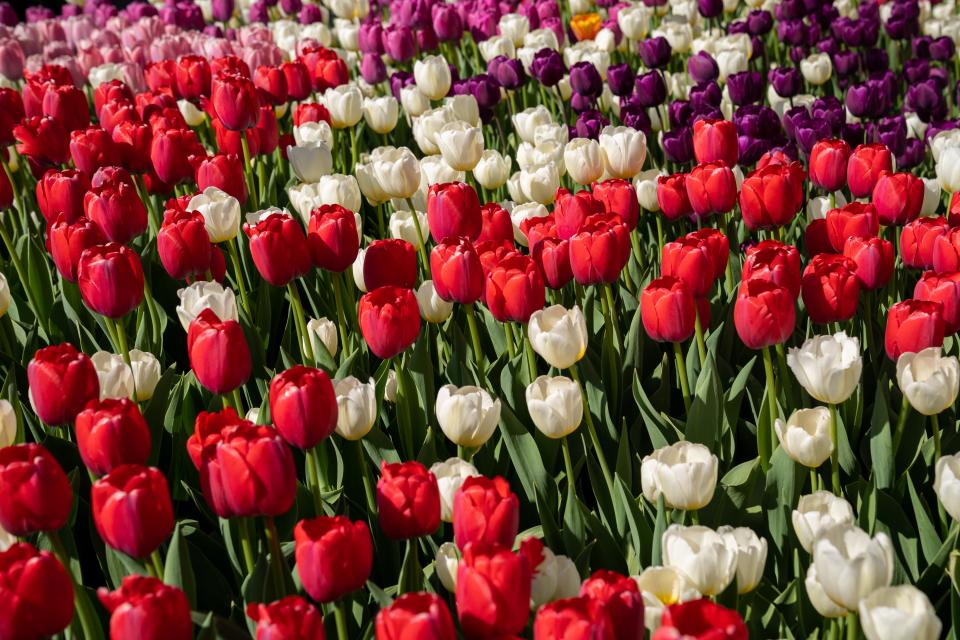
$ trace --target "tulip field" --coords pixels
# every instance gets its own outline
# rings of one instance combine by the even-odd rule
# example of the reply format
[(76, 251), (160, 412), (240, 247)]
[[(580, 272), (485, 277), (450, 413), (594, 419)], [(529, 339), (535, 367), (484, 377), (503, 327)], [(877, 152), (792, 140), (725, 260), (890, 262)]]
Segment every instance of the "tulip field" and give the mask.
[(960, 31), (955, 0), (136, 0), (79, 0), (53, 8), (0, 4), (0, 640), (370, 640), (793, 640), (958, 640), (960, 633)]

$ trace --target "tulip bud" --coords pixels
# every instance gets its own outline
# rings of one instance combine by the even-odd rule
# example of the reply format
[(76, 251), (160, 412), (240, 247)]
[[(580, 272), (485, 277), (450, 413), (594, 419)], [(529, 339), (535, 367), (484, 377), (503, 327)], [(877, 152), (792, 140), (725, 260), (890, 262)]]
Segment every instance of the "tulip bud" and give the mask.
[(187, 343), (191, 367), (198, 381), (211, 392), (221, 394), (229, 392), (244, 384), (250, 376), (252, 365), (248, 344), (240, 324), (234, 320), (221, 320), (212, 309), (208, 308), (200, 312), (189, 325)]
[(337, 406), (334, 388), (326, 373), (318, 369), (297, 365), (274, 376), (270, 384), (269, 397), (271, 417), (278, 432), (291, 445), (304, 450), (312, 449), (334, 432), (338, 419)]
[(719, 594), (735, 579), (739, 555), (727, 545), (723, 535), (705, 526), (693, 526), (687, 527), (677, 524), (671, 524), (663, 534), (662, 550), (664, 566), (671, 567), (683, 574), (698, 591), (707, 596)]
[(676, 220), (690, 215), (693, 211), (686, 188), (686, 174), (681, 173), (668, 176), (658, 176), (657, 181), (656, 192), (657, 196), (658, 208), (667, 220)]
[(178, 295), (180, 302), (176, 309), (178, 317), (184, 330), (189, 331), (190, 324), (206, 309), (211, 309), (217, 317), (226, 320), (238, 321), (238, 311), (235, 296), (232, 290), (224, 287), (216, 282), (198, 281), (183, 289), (178, 290)]
[(607, 173), (612, 177), (616, 178), (631, 179), (642, 170), (646, 155), (646, 137), (641, 131), (623, 126), (607, 126), (600, 132), (599, 141), (604, 167)]
[(132, 640), (136, 638), (147, 640), (159, 640), (166, 638), (173, 640), (188, 640), (193, 634), (189, 602), (184, 592), (179, 589), (165, 584), (157, 578), (133, 574), (125, 577), (117, 591), (110, 592), (105, 588), (100, 588), (97, 594), (104, 607), (111, 613), (110, 624), (110, 638), (120, 640)]
[(78, 283), (83, 300), (87, 307), (96, 313), (114, 319), (120, 318), (139, 306), (144, 296), (144, 277), (139, 256), (136, 252), (122, 245), (113, 242), (86, 249), (81, 256), (78, 266)]
[(90, 358), (68, 343), (41, 348), (34, 355), (27, 367), (27, 374), (30, 401), (39, 418), (48, 425), (61, 425), (71, 422), (88, 402), (97, 398), (99, 394), (99, 385), (96, 370)]
[(292, 280), (308, 273), (312, 265), (306, 236), (300, 224), (288, 215), (273, 213), (253, 225), (245, 224), (244, 231), (250, 239), (250, 250), (254, 263), (264, 280), (274, 286), (285, 286)]
[(535, 351), (552, 366), (558, 369), (568, 369), (584, 356), (587, 346), (587, 336), (585, 319), (578, 305), (567, 311), (562, 305), (555, 305), (548, 308), (534, 312), (529, 319), (528, 328), (529, 339)]
[(161, 262), (169, 275), (175, 279), (182, 279), (207, 272), (211, 264), (211, 245), (203, 216), (195, 211), (173, 211), (168, 212), (157, 235), (157, 249)]
[(604, 170), (602, 152), (600, 145), (596, 140), (585, 138), (575, 138), (564, 147), (564, 162), (566, 170), (575, 182), (582, 185), (587, 185), (601, 178)]
[(618, 279), (631, 254), (629, 236), (630, 232), (626, 224), (615, 222), (598, 221), (584, 225), (578, 233), (569, 239), (570, 266), (575, 280), (580, 284), (613, 283)]
[(456, 494), (467, 478), (479, 475), (479, 473), (473, 465), (457, 457), (453, 457), (446, 460), (434, 463), (430, 468), (430, 472), (436, 476), (440, 493), (441, 509), (441, 521), (449, 523), (453, 523), (454, 503)]
[(455, 543), (451, 542), (444, 542), (438, 549), (437, 555), (435, 561), (435, 570), (442, 586), (449, 592), (454, 593), (456, 590), (456, 580), (461, 557)]
[(912, 585), (902, 585), (877, 589), (860, 601), (858, 609), (863, 632), (867, 640), (882, 640), (909, 630), (910, 636), (919, 640), (935, 640), (940, 637), (942, 624), (926, 594)]
[(508, 548), (512, 546), (518, 531), (519, 521), (519, 502), (517, 497), (510, 489), (509, 483), (501, 476), (492, 479), (476, 475), (466, 479), (454, 496), (453, 509), (454, 534), (458, 548), (464, 550), (469, 543), (478, 542), (498, 544)]
[(463, 558), (459, 565), (456, 583), (456, 607), (462, 630), (467, 637), (494, 637), (498, 635), (516, 635), (525, 628), (529, 615), (532, 570), (526, 557), (516, 554), (501, 546), (479, 542), (470, 545), (463, 551)]
[(875, 590), (890, 585), (895, 565), (891, 541), (885, 533), (879, 532), (872, 538), (866, 532), (852, 524), (844, 524), (825, 529), (813, 543), (813, 561), (823, 590), (831, 600), (848, 610), (856, 611), (860, 601)]
[[(296, 565), (305, 590), (313, 600), (323, 603), (331, 602), (362, 587), (369, 576), (372, 567), (373, 551), (369, 530), (363, 521), (353, 522), (342, 516), (331, 517), (322, 516), (308, 520), (301, 520), (296, 526), (294, 532)], [(350, 558), (350, 562), (344, 563), (343, 558)]]
[(458, 388), (449, 384), (444, 386), (438, 391), (435, 410), (438, 422), (443, 432), (451, 441), (460, 446), (474, 448), (482, 446), (492, 435), (499, 421), (501, 404), (499, 400), (495, 400), (484, 390), (478, 387), (468, 386)]
[(415, 342), (420, 332), (420, 316), (416, 296), (408, 289), (392, 286), (382, 286), (362, 296), (358, 307), (358, 317), (362, 333), (372, 352), (381, 359), (389, 359), (399, 354)]
[(121, 244), (127, 243), (144, 232), (148, 225), (146, 208), (133, 187), (124, 182), (117, 185), (108, 184), (87, 192), (84, 198), (84, 215), (98, 225), (108, 239)]
[(371, 242), (363, 254), (363, 264), (362, 269), (364, 288), (371, 292), (384, 287), (412, 290), (417, 278), (417, 259), (415, 250), (413, 245), (403, 240), (391, 239), (381, 239)]
[(336, 129), (342, 129), (354, 126), (362, 117), (362, 108), (363, 96), (359, 88), (355, 85), (344, 85), (327, 89), (323, 94), (323, 103), (329, 111), (331, 126)]
[(644, 615), (643, 598), (635, 581), (612, 571), (600, 570), (595, 572), (581, 585), (580, 595), (599, 608), (603, 615), (610, 623), (612, 640), (627, 640), (644, 635)]
[(718, 459), (706, 446), (686, 441), (681, 441), (674, 444), (658, 449), (643, 459), (641, 466), (641, 475), (643, 492), (646, 499), (655, 504), (662, 494), (667, 506), (674, 509), (695, 510), (705, 507), (711, 500), (715, 492), (718, 470)]
[(445, 162), (456, 171), (471, 171), (477, 166), (483, 154), (484, 144), (482, 129), (460, 121), (456, 121), (446, 124), (440, 128), (435, 137), (437, 145)]
[(799, 382), (812, 397), (827, 404), (840, 404), (850, 397), (859, 384), (862, 367), (859, 339), (855, 337), (848, 337), (844, 331), (833, 335), (821, 335), (809, 339), (799, 348), (790, 348), (787, 358), (787, 362)]
[(440, 497), (436, 478), (421, 463), (414, 461), (390, 464), (384, 461), (381, 465), (381, 475), (377, 485), (377, 504), (380, 524), (384, 534), (390, 539), (401, 540), (428, 535), (436, 531), (440, 523)]
[(893, 172), (893, 159), (892, 154), (885, 144), (865, 144), (857, 147), (850, 156), (847, 165), (847, 183), (854, 198), (861, 198), (869, 196), (872, 192), (880, 176), (885, 172)]
[(444, 322), (449, 318), (453, 311), (453, 303), (445, 300), (438, 295), (433, 280), (424, 280), (416, 291), (416, 297), (420, 313), (424, 320), (430, 323), (436, 324), (440, 324)]
[(792, 460), (807, 467), (815, 469), (829, 459), (833, 451), (833, 445), (830, 433), (831, 425), (831, 418), (829, 410), (823, 406), (809, 409), (799, 409), (794, 411), (785, 423), (781, 418), (776, 420), (774, 427), (781, 445)]
[(483, 271), (479, 256), (469, 239), (448, 237), (445, 241), (438, 243), (430, 253), (430, 266), (437, 294), (445, 300), (457, 302), (461, 304), (473, 304), (479, 300), (483, 291)]
[(392, 96), (380, 96), (382, 97), (364, 98), (363, 103), (363, 113), (364, 119), (368, 127), (375, 132), (381, 134), (387, 134), (394, 130), (398, 121), (399, 112), (397, 99)]
[(475, 191), (471, 186), (459, 182), (432, 184), (428, 190), (427, 213), (431, 235), (435, 242), (441, 242), (450, 237), (464, 236), (472, 240), (478, 238), (482, 229), (482, 219), (479, 200)]
[[(556, 600), (538, 609), (533, 623), (533, 637), (537, 640), (560, 640), (570, 638), (613, 638), (613, 624), (593, 600), (583, 597)], [(641, 621), (640, 634), (644, 630)]]
[(312, 318), (307, 323), (307, 332), (315, 353), (319, 353), (320, 348), (325, 349), (331, 358), (335, 358), (338, 351), (339, 342), (337, 325), (326, 318)]
[(55, 531), (64, 526), (70, 514), (74, 494), (66, 475), (60, 465), (48, 450), (37, 444), (19, 444), (0, 449), (0, 527), (15, 536), (22, 537), (41, 531)]
[(136, 558), (145, 558), (158, 548), (173, 530), (174, 518), (167, 481), (159, 470), (137, 464), (125, 464), (115, 468), (105, 476), (94, 483), (91, 489), (91, 508), (97, 530), (108, 546)]
[(847, 180), (847, 166), (851, 151), (849, 146), (845, 141), (837, 139), (821, 140), (814, 145), (810, 153), (809, 164), (809, 176), (814, 185), (830, 192), (839, 190)]
[(246, 613), (248, 617), (257, 622), (256, 629), (256, 637), (260, 640), (291, 638), (295, 637), (307, 640), (324, 640), (325, 634), (322, 615), (319, 609), (301, 596), (291, 595), (269, 604), (255, 603), (251, 602), (247, 606)]
[(843, 254), (854, 261), (856, 265), (856, 275), (862, 287), (869, 290), (874, 290), (884, 287), (893, 275), (895, 258), (893, 245), (887, 240), (876, 237), (872, 238), (848, 237), (844, 245)]
[(721, 162), (697, 165), (686, 177), (685, 186), (690, 205), (695, 215), (702, 219), (714, 214), (722, 214), (728, 212), (734, 207), (737, 197), (737, 183), (735, 175), (729, 167)]
[(0, 399), (0, 449), (15, 444), (18, 436), (17, 416), (12, 405), (9, 401)]
[(885, 335), (885, 349), (888, 357), (892, 360), (896, 360), (904, 353), (918, 352), (930, 347), (939, 347), (943, 345), (944, 332), (943, 307), (941, 303), (909, 299), (892, 305), (888, 311)]
[(660, 626), (655, 634), (657, 640), (662, 636), (668, 638), (702, 637), (707, 634), (731, 640), (747, 640), (749, 636), (747, 628), (739, 614), (734, 610), (728, 609), (707, 599), (698, 599), (683, 603), (670, 605), (664, 609)]
[(821, 254), (814, 257), (804, 271), (801, 281), (801, 294), (811, 320), (816, 323), (842, 322), (852, 318), (856, 311), (859, 294), (859, 281), (856, 276), (856, 263), (847, 257), (827, 254)]
[(897, 359), (897, 380), (901, 390), (914, 408), (923, 415), (936, 415), (953, 405), (960, 390), (960, 363), (955, 356), (942, 357), (940, 347), (930, 347), (915, 353), (904, 353)]
[(121, 355), (99, 350), (91, 358), (98, 377), (100, 392), (99, 396), (101, 400), (112, 399), (130, 398), (134, 393), (134, 381), (132, 369), (126, 363)]
[(914, 299), (941, 303), (945, 327), (945, 334), (952, 334), (960, 330), (960, 272), (954, 272), (939, 274), (927, 271), (920, 279), (914, 287)]
[(694, 333), (696, 309), (694, 298), (684, 281), (672, 276), (666, 276), (650, 282), (641, 293), (641, 316), (647, 334), (654, 340), (664, 342), (684, 342)]
[(367, 383), (363, 383), (352, 376), (334, 382), (334, 390), (338, 406), (336, 433), (348, 440), (358, 440), (365, 436), (371, 429), (376, 419), (377, 411), (376, 386), (372, 378)]
[(0, 553), (0, 580), (5, 586), (4, 632), (12, 638), (28, 638), (54, 636), (69, 627), (74, 615), (74, 585), (70, 575), (52, 552), (38, 550), (29, 543), (17, 542)]
[(563, 438), (577, 429), (583, 417), (583, 398), (580, 386), (577, 382), (563, 376), (540, 376), (527, 387), (525, 394), (528, 412), (536, 427), (546, 436), (556, 439)]
[(814, 541), (826, 530), (837, 525), (852, 524), (854, 520), (853, 510), (850, 504), (842, 498), (834, 495), (828, 491), (818, 491), (809, 495), (801, 496), (796, 507), (792, 513), (792, 522), (794, 530), (801, 545), (808, 552), (812, 552)]
[(708, 294), (715, 281), (715, 271), (709, 245), (694, 238), (685, 237), (675, 241), (667, 243), (663, 246), (661, 260), (661, 272), (664, 277), (674, 277), (684, 281), (693, 297), (702, 297)]
[(778, 227), (788, 224), (802, 206), (804, 197), (803, 180), (805, 176), (802, 166), (799, 162), (793, 162), (788, 165), (769, 165), (750, 174), (742, 183), (739, 198), (741, 210), (746, 224), (752, 229)]
[(207, 187), (202, 193), (193, 197), (185, 208), (190, 211), (199, 211), (204, 219), (211, 243), (217, 244), (233, 239), (240, 230), (240, 220), (241, 214), (239, 201), (234, 197), (216, 187)]
[(380, 610), (376, 617), (375, 624), (377, 640), (400, 640), (411, 637), (427, 640), (455, 640), (456, 634), (452, 618), (446, 604), (438, 595), (429, 593), (406, 593), (394, 600), (391, 605)]
[(145, 464), (149, 458), (151, 438), (149, 428), (136, 404), (127, 398), (116, 400), (91, 401), (84, 410), (77, 415), (75, 423), (78, 447), (85, 466), (96, 475), (103, 475), (123, 464)]
[(934, 490), (940, 502), (948, 514), (955, 520), (960, 519), (960, 454), (942, 456), (935, 464), (935, 471)]

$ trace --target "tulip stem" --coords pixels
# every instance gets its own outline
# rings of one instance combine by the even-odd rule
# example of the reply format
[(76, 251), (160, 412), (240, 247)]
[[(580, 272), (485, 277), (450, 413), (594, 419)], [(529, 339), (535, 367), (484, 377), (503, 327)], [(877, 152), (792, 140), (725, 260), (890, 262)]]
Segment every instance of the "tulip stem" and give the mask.
[(663, 221), (662, 216), (658, 213), (655, 217), (657, 230), (658, 246), (659, 251), (657, 255), (657, 259), (660, 260), (662, 256), (662, 252), (665, 241), (665, 237)]
[(612, 285), (606, 282), (603, 286), (604, 295), (608, 312), (608, 321), (615, 338), (619, 353), (623, 354), (623, 345), (616, 316), (616, 308), (614, 300)]
[(834, 494), (840, 497), (841, 493), (839, 466), (838, 426), (838, 418), (837, 409), (835, 404), (830, 404), (829, 407), (831, 419), (831, 423), (830, 432), (832, 444), (831, 459), (831, 487)]
[(244, 166), (243, 171), (248, 193), (254, 211), (259, 210), (259, 199), (258, 194), (254, 187), (254, 182), (251, 170), (252, 164), (252, 159), (248, 142), (246, 138), (245, 131), (243, 131), (240, 136), (242, 148), (242, 152), (244, 157)]
[(163, 580), (165, 570), (162, 558), (160, 557), (159, 550), (154, 550), (149, 557), (148, 562), (152, 567), (156, 577), (160, 580)]
[(892, 442), (894, 457), (897, 454), (903, 435), (910, 407), (909, 401), (906, 395), (904, 394)]
[(937, 414), (930, 415), (931, 426), (934, 444), (934, 463), (941, 458), (941, 435), (939, 423), (939, 418)]
[(698, 305), (695, 304), (695, 334), (701, 370), (706, 366), (706, 357), (707, 353), (706, 348), (703, 328)]
[(855, 640), (860, 637), (859, 631), (858, 616), (856, 612), (849, 612), (846, 617), (846, 636), (847, 640)]
[(357, 461), (360, 467), (367, 506), (368, 514), (371, 519), (376, 516), (377, 510), (374, 486), (369, 470), (367, 458), (364, 452), (363, 444), (362, 440), (356, 440), (354, 444), (356, 449)]
[(273, 517), (268, 516), (264, 518), (267, 541), (270, 552), (272, 569), (276, 586), (278, 599), (287, 594), (286, 585), (286, 581), (284, 573), (289, 570), (284, 567), (285, 562), (280, 545), (280, 540), (275, 521)]
[(568, 486), (568, 500), (576, 499), (576, 476), (572, 460), (568, 435), (561, 439), (562, 450)]
[(593, 420), (585, 387), (581, 380), (576, 362), (570, 368), (571, 375), (580, 387), (582, 396), (584, 416), (591, 442), (599, 463), (606, 483), (611, 495), (615, 495), (614, 490), (613, 478), (599, 439)]
[(75, 576), (71, 568), (69, 556), (58, 531), (48, 531), (47, 535), (54, 553), (70, 577), (74, 588), (74, 592), (76, 616), (72, 625), (78, 620), (82, 631), (82, 637), (88, 640), (103, 640), (104, 636), (100, 620), (86, 591), (82, 584), (82, 580)]
[(248, 316), (252, 319), (251, 309), (247, 293), (246, 286), (238, 249), (239, 239), (239, 235), (232, 240), (226, 242), (228, 252), (234, 265), (235, 277), (240, 294), (242, 305)]
[(255, 557), (253, 549), (252, 536), (250, 525), (251, 519), (242, 516), (239, 520), (239, 532), (242, 552), (248, 575), (253, 572), (255, 565)]
[(300, 350), (304, 360), (304, 364), (312, 368), (316, 364), (310, 337), (307, 330), (304, 308), (295, 281), (291, 280), (287, 285), (287, 288), (294, 314), (296, 330), (300, 344)]
[(418, 214), (411, 198), (406, 198), (416, 230), (418, 241), (418, 250), (420, 254), (423, 265), (423, 269), (427, 279), (431, 279), (431, 274), (429, 257), (426, 250), (425, 237), (423, 233)]
[(323, 511), (322, 491), (320, 487), (319, 461), (318, 460), (319, 454), (318, 445), (305, 451), (305, 481), (312, 495), (316, 517), (322, 515)]
[(470, 303), (464, 306), (465, 312), (467, 317), (477, 371), (479, 376), (478, 381), (479, 386), (485, 386), (484, 356), (481, 348), (480, 335), (475, 315), (474, 304)]
[(505, 340), (510, 360), (513, 360), (516, 355), (515, 338), (511, 322), (505, 322)]
[(331, 278), (332, 282), (338, 319), (338, 324), (341, 346), (341, 353), (347, 354), (348, 342), (350, 335), (347, 331), (347, 323), (343, 300), (343, 293), (341, 280), (342, 274), (338, 273), (331, 273)]
[(769, 424), (765, 427), (761, 424), (757, 424), (757, 444), (761, 467), (766, 472), (769, 468), (769, 463), (772, 450), (772, 444), (771, 433), (778, 416), (776, 380), (775, 380), (771, 353), (769, 347), (763, 347), (763, 357), (766, 381), (769, 418)]
[(528, 371), (529, 381), (532, 382), (538, 377), (538, 372), (536, 362), (536, 357), (530, 340), (528, 336), (528, 326), (522, 333), (521, 340), (523, 344), (526, 356)]
[[(8, 251), (12, 263), (26, 295), (30, 306), (38, 323), (42, 325), (48, 337), (51, 335), (50, 317), (44, 317), (40, 312), (40, 307), (35, 295), (34, 289), (31, 285), (23, 265), (15, 249), (15, 246), (7, 229), (4, 221), (0, 219), (0, 235)], [(15, 209), (12, 213), (16, 214)]]
[(349, 640), (347, 621), (347, 615), (345, 605), (346, 604), (345, 599), (340, 599), (334, 603), (334, 613), (338, 636), (339, 640)]
[(677, 370), (681, 391), (686, 412), (689, 413), (692, 403), (684, 355), (681, 347), (678, 342), (674, 342), (673, 345), (677, 367)]

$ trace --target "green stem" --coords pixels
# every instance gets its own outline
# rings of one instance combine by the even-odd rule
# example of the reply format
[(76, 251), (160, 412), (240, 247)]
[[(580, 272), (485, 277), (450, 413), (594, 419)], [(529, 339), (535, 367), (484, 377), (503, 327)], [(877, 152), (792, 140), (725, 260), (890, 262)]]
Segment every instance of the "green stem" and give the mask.
[(341, 353), (347, 353), (348, 349), (348, 342), (350, 335), (347, 330), (347, 324), (343, 296), (341, 278), (344, 277), (342, 273), (331, 273), (331, 278), (334, 294), (337, 313), (337, 320), (341, 346), (340, 344)]
[(119, 350), (125, 364), (130, 368), (133, 385), (132, 399), (136, 400), (137, 396), (136, 389), (136, 381), (133, 372), (126, 333), (121, 319), (104, 318), (108, 325), (112, 324), (117, 339)]
[(76, 618), (79, 622), (83, 637), (87, 640), (103, 640), (104, 636), (99, 617), (82, 583), (82, 578), (74, 575), (71, 569), (70, 560), (58, 531), (48, 531), (47, 535), (56, 556), (70, 576), (74, 587)]
[(909, 415), (910, 405), (907, 396), (904, 394), (893, 438), (893, 452), (896, 457), (903, 435), (908, 415)]
[(345, 599), (340, 599), (333, 604), (337, 632), (339, 640), (350, 640), (348, 632), (346, 605)]
[(158, 579), (163, 580), (165, 570), (163, 561), (158, 550), (154, 550), (149, 557), (149, 561), (153, 567)]
[(841, 496), (839, 457), (838, 430), (838, 418), (836, 404), (830, 404), (829, 407), (831, 419), (831, 425), (830, 432), (832, 444), (831, 461), (831, 487), (834, 495)]
[(525, 352), (529, 378), (532, 383), (538, 376), (536, 357), (530, 340), (528, 336), (528, 327), (525, 327), (522, 332), (521, 339)]
[(934, 444), (934, 463), (941, 458), (941, 433), (939, 423), (939, 418), (937, 414), (930, 415), (931, 426)]
[(613, 332), (619, 352), (623, 353), (623, 345), (618, 324), (616, 317), (616, 308), (613, 295), (612, 285), (606, 282), (603, 286), (603, 291), (606, 302), (608, 313), (608, 321)]
[(243, 400), (240, 391), (240, 387), (231, 390), (231, 398), (238, 415), (242, 418), (245, 414)]
[(307, 323), (304, 308), (297, 288), (296, 281), (291, 281), (287, 284), (287, 288), (294, 314), (296, 329), (300, 345), (301, 354), (307, 367), (312, 367), (316, 364), (312, 346), (312, 342), (307, 330)]
[(766, 472), (769, 468), (769, 463), (772, 452), (772, 431), (778, 415), (777, 404), (777, 393), (771, 354), (769, 347), (763, 347), (763, 356), (766, 382), (769, 417), (769, 424), (765, 428), (761, 425), (757, 424), (757, 444), (761, 467)]
[(362, 440), (358, 440), (353, 443), (356, 449), (357, 461), (360, 467), (366, 500), (368, 513), (372, 519), (377, 513), (377, 509), (374, 486), (366, 456), (364, 452)]
[(856, 612), (849, 612), (846, 617), (846, 640), (855, 640), (860, 637), (858, 616)]
[(239, 519), (239, 530), (241, 546), (243, 556), (248, 575), (253, 572), (255, 565), (255, 558), (252, 539), (252, 535), (249, 518), (243, 517)]
[(411, 198), (405, 198), (409, 207), (416, 231), (418, 239), (418, 249), (427, 279), (431, 278), (431, 273), (429, 257), (426, 248), (425, 238), (420, 223), (419, 217)]
[(248, 298), (246, 284), (238, 249), (239, 241), (239, 236), (236, 236), (232, 241), (226, 241), (227, 249), (234, 266), (235, 278), (240, 295), (242, 305), (248, 316), (252, 318), (251, 307)]
[(248, 142), (246, 138), (245, 131), (242, 131), (240, 136), (241, 140), (242, 150), (244, 158), (244, 165), (243, 172), (249, 196), (254, 211), (260, 209), (259, 202), (258, 193), (255, 188), (254, 183), (253, 176), (251, 172), (252, 160)]
[(818, 479), (817, 469), (811, 467), (809, 471), (810, 477), (810, 481), (811, 485), (810, 492), (813, 493), (818, 490)]
[(267, 516), (264, 520), (267, 540), (270, 551), (271, 565), (278, 596), (282, 597), (286, 595), (286, 584), (285, 573), (289, 571), (285, 566), (285, 561), (282, 553), (278, 531), (273, 517)]
[[(402, 356), (394, 360), (394, 364), (397, 382), (397, 400), (396, 404), (398, 413), (405, 410), (401, 408), (401, 398), (405, 404), (410, 402), (411, 397), (407, 389), (404, 375), (402, 371), (404, 367)], [(401, 440), (406, 452), (408, 459), (415, 459), (416, 457), (411, 426), (408, 421), (398, 420), (398, 424)]]
[(606, 483), (611, 496), (614, 490), (613, 478), (598, 436), (590, 409), (585, 387), (581, 380), (577, 365), (573, 364), (570, 368), (571, 375), (580, 387), (582, 396), (584, 416), (591, 442), (599, 463)]
[(562, 450), (567, 478), (569, 499), (576, 499), (576, 476), (572, 460), (568, 435), (561, 439)]
[(479, 379), (478, 380), (478, 386), (486, 387), (486, 379), (484, 367), (484, 356), (481, 348), (480, 335), (475, 315), (474, 304), (470, 303), (464, 306), (470, 331), (475, 361), (477, 367)]
[(657, 230), (658, 248), (657, 260), (661, 259), (663, 247), (665, 243), (665, 239), (664, 228), (663, 222), (662, 215), (658, 213), (655, 217)]
[(324, 515), (322, 495), (322, 490), (320, 484), (319, 463), (318, 458), (319, 456), (318, 445), (305, 451), (305, 479), (312, 496), (316, 516)]
[(703, 329), (698, 306), (695, 303), (695, 331), (696, 341), (700, 363), (701, 370), (705, 367), (706, 361), (706, 348)]
[(506, 321), (505, 326), (506, 342), (508, 353), (510, 360), (513, 360), (516, 354), (515, 338), (512, 323)]
[(685, 364), (685, 358), (680, 343), (674, 341), (673, 345), (677, 367), (677, 371), (684, 404), (686, 412), (689, 412), (692, 404), (687, 371)]

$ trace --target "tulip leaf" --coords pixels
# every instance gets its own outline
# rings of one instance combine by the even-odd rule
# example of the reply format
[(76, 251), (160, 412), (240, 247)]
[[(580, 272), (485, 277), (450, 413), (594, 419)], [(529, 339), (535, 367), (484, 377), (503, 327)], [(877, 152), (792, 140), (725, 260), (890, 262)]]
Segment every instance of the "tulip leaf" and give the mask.
[(617, 477), (616, 481), (618, 497), (625, 508), (626, 519), (630, 534), (627, 547), (630, 553), (626, 557), (628, 568), (631, 574), (638, 573), (643, 566), (643, 558), (640, 553), (650, 548), (653, 541), (653, 533), (637, 502), (639, 498), (634, 498), (622, 478)]
[(895, 473), (892, 439), (892, 430), (890, 418), (888, 411), (888, 400), (884, 384), (878, 384), (871, 420), (870, 430), (868, 434), (871, 470), (876, 482), (877, 487), (886, 489), (892, 486)]
[[(584, 514), (585, 509), (574, 492), (567, 491), (563, 515), (563, 523), (564, 527), (561, 534), (566, 552), (571, 558), (576, 558), (587, 542), (586, 525)], [(584, 560), (584, 564), (580, 567), (581, 573), (588, 567), (587, 560)]]
[(934, 559), (942, 543), (939, 535), (926, 508), (920, 499), (913, 480), (908, 472), (905, 477), (912, 507), (916, 521), (922, 553), (925, 561), (929, 563)]
[(691, 408), (689, 412), (685, 430), (686, 439), (692, 442), (701, 443), (711, 448), (717, 444), (722, 416), (720, 403), (723, 396), (723, 392), (719, 378), (716, 373), (716, 364), (712, 354), (707, 354), (706, 363), (698, 378)]
[(667, 528), (667, 516), (666, 512), (665, 499), (662, 493), (657, 498), (655, 523), (653, 532), (651, 550), (650, 566), (658, 566), (662, 564), (662, 542), (664, 533)]
[(544, 498), (548, 496), (547, 472), (543, 464), (537, 443), (533, 436), (519, 421), (511, 409), (506, 403), (502, 403), (501, 410), (500, 433), (528, 500), (534, 501), (536, 495)]
[(111, 581), (114, 586), (118, 588), (125, 576), (134, 575), (147, 575), (147, 572), (143, 564), (125, 554), (106, 546), (105, 551), (106, 562)]
[(39, 308), (32, 310), (36, 313), (39, 324), (45, 335), (50, 328), (48, 324), (53, 304), (53, 291), (50, 273), (45, 253), (28, 237), (24, 243), (24, 248), (27, 258), (27, 277), (30, 282), (22, 283), (24, 287), (30, 287), (33, 298)]
[(641, 417), (653, 447), (658, 448), (665, 446), (678, 439), (678, 435), (670, 424), (664, 420), (655, 408), (641, 385), (638, 371), (634, 371), (633, 382), (632, 386), (635, 399), (640, 410)]
[(184, 591), (192, 608), (196, 608), (196, 583), (187, 543), (183, 530), (184, 526), (192, 526), (196, 524), (182, 519), (175, 527), (171, 537), (165, 560), (163, 581)]

